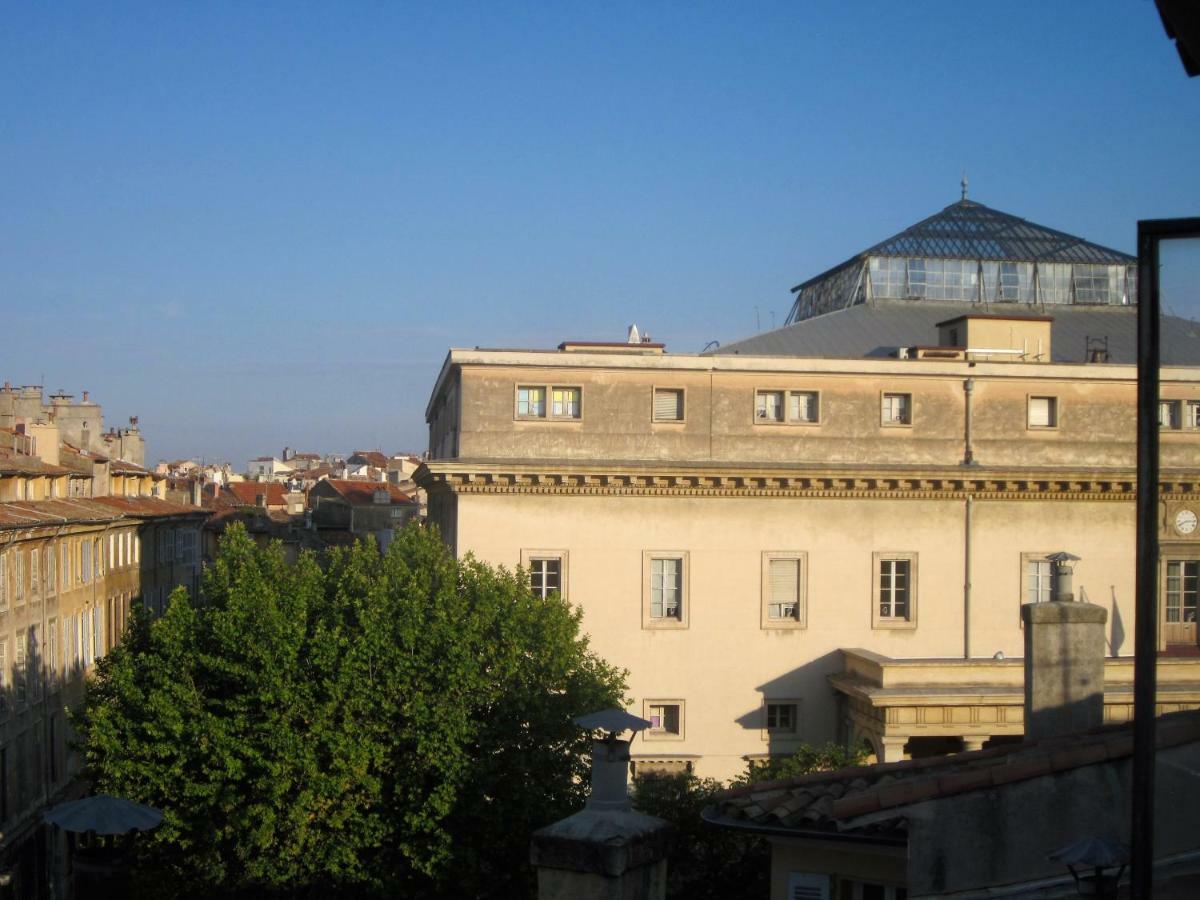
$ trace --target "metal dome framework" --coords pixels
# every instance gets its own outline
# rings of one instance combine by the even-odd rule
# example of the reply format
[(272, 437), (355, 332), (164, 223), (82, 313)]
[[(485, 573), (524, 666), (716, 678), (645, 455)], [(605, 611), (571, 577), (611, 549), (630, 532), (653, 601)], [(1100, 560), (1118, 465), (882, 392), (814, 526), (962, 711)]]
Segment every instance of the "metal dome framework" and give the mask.
[(1129, 255), (988, 207), (965, 198), (791, 290), (797, 295), (785, 324), (792, 323), (875, 299), (1040, 305), (1133, 305), (1136, 300), (1136, 259)]

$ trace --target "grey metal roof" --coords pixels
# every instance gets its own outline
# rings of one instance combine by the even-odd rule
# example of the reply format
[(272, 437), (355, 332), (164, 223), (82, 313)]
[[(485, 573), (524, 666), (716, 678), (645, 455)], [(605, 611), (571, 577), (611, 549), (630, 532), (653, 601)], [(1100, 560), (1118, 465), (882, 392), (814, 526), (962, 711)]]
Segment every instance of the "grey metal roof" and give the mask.
[(852, 261), (873, 256), (967, 259), (1037, 262), (1089, 263), (1109, 265), (1136, 265), (1135, 257), (991, 208), (971, 200), (963, 199), (947, 207), (938, 213), (875, 245), (796, 287), (795, 291), (821, 279)]
[[(829, 358), (890, 357), (897, 347), (928, 346), (938, 343), (937, 323), (961, 315), (995, 313), (1020, 316), (1052, 316), (1052, 355), (1053, 362), (1085, 362), (1086, 339), (1108, 338), (1109, 363), (1136, 364), (1136, 307), (1112, 307), (1066, 305), (1049, 307), (1009, 304), (954, 303), (927, 301), (874, 301), (808, 319), (717, 348), (713, 353), (772, 356)], [(1200, 365), (1200, 322), (1164, 315), (1161, 333), (1163, 365)]]

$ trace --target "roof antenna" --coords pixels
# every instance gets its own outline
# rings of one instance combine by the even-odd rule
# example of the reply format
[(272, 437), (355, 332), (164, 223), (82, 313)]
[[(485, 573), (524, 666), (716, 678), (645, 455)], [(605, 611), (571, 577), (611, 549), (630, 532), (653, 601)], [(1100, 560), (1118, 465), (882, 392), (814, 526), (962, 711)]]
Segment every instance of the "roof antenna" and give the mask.
[(961, 201), (967, 201), (968, 195), (968, 181), (966, 173), (964, 168), (962, 175), (961, 183)]

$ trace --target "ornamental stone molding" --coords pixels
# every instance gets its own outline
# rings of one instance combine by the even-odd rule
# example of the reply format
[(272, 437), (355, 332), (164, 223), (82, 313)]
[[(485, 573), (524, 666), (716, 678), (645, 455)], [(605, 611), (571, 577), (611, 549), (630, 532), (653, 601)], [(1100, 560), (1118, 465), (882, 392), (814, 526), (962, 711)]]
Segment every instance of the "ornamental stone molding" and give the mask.
[[(920, 470), (916, 471), (807, 471), (765, 470), (760, 468), (656, 466), (541, 464), (468, 463), (456, 460), (424, 463), (413, 476), (420, 486), (431, 493), (484, 494), (551, 494), (629, 496), (940, 499), (989, 499), (1131, 501), (1136, 497), (1136, 479), (1134, 471), (1100, 474), (1088, 472)], [(1167, 472), (1160, 483), (1160, 494), (1177, 499), (1200, 498), (1200, 473), (1187, 473), (1176, 477)]]

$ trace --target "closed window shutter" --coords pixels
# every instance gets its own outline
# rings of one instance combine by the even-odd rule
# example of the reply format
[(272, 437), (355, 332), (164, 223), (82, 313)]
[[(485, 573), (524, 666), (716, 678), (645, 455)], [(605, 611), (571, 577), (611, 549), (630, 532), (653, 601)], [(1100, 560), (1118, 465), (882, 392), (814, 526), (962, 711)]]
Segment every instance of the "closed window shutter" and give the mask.
[(799, 574), (799, 560), (789, 559), (774, 559), (769, 561), (770, 614), (774, 618), (795, 618), (798, 598)]
[(1050, 418), (1050, 402), (1048, 398), (1031, 398), (1029, 409), (1029, 425), (1033, 427), (1048, 427), (1051, 423)]
[(657, 390), (654, 396), (654, 418), (658, 420), (682, 420), (682, 392), (677, 390)]

